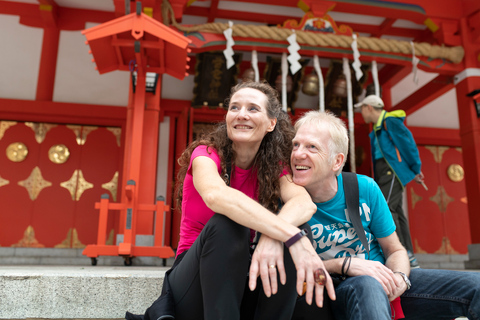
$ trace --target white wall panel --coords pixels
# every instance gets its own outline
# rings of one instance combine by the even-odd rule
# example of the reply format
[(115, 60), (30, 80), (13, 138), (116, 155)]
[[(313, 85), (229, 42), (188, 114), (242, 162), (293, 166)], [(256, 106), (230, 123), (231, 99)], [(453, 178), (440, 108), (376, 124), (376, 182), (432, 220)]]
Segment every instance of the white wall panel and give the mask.
[(108, 105), (125, 106), (128, 104), (128, 100), (130, 73), (125, 71), (114, 71), (100, 75), (95, 68), (95, 64), (90, 61), (94, 57), (88, 53), (90, 47), (85, 44), (86, 38), (81, 33), (81, 31), (62, 31), (60, 37), (54, 96), (54, 101), (62, 102)]
[(38, 75), (39, 70), (43, 37), (43, 29), (29, 27), (19, 24), (19, 16), (4, 15), (0, 15), (0, 56), (1, 66), (0, 89), (0, 98), (18, 99), (27, 100), (35, 100)]

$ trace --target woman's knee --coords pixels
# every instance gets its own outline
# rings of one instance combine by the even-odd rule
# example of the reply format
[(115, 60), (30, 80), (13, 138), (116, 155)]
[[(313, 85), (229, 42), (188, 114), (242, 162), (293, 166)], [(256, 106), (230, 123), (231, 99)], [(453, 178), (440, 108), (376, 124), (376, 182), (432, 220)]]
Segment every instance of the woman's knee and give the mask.
[(215, 247), (228, 251), (224, 253), (226, 254), (229, 252), (235, 253), (247, 251), (248, 253), (250, 229), (238, 224), (222, 214), (216, 214), (206, 223), (204, 230), (204, 241), (209, 240), (216, 245)]

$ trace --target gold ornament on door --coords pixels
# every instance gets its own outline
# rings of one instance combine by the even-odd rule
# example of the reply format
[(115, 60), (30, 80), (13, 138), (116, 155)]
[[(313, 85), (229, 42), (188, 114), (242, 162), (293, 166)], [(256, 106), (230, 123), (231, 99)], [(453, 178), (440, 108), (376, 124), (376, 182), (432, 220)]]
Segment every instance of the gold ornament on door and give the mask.
[(454, 182), (459, 182), (463, 180), (464, 176), (464, 171), (461, 165), (455, 164), (451, 164), (448, 168), (447, 170), (447, 174), (450, 180)]
[(8, 159), (13, 162), (20, 162), (24, 161), (28, 154), (28, 149), (26, 145), (20, 142), (14, 142), (9, 145), (6, 149), (6, 154)]
[(49, 149), (48, 156), (51, 162), (58, 164), (62, 164), (65, 163), (68, 159), (70, 155), (69, 148), (62, 144), (56, 144), (58, 145), (54, 145)]

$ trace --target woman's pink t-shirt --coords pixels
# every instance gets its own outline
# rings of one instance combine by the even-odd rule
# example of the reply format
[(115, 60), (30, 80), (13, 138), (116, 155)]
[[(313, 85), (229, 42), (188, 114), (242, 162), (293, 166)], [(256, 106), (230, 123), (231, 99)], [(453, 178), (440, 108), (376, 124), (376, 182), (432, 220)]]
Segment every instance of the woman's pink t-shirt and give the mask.
[[(215, 213), (206, 206), (202, 198), (195, 188), (193, 183), (192, 168), (192, 163), (195, 158), (201, 156), (205, 156), (213, 160), (217, 166), (219, 175), (221, 172), (221, 162), (216, 150), (210, 147), (207, 152), (207, 146), (201, 145), (193, 151), (187, 173), (184, 180), (183, 189), (182, 212), (180, 231), (180, 238), (177, 250), (177, 255), (189, 249), (200, 233), (208, 221)], [(242, 192), (254, 200), (258, 200), (258, 196), (257, 192), (258, 188), (257, 176), (254, 169), (250, 169), (246, 170), (236, 167), (232, 171), (232, 176), (230, 180), (230, 186)]]

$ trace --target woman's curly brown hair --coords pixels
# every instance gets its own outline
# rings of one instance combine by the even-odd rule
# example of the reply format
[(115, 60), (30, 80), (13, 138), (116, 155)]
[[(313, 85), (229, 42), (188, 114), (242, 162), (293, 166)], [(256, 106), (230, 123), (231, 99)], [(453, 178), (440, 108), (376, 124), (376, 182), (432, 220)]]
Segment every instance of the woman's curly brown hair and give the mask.
[[(279, 178), (285, 166), (290, 171), (291, 142), (294, 136), (294, 132), (292, 124), (288, 114), (283, 111), (278, 96), (278, 92), (266, 82), (243, 82), (232, 87), (230, 95), (224, 103), (228, 108), (230, 98), (238, 91), (245, 88), (250, 88), (258, 90), (265, 94), (267, 98), (267, 114), (270, 119), (276, 118), (277, 122), (273, 131), (266, 134), (262, 141), (253, 163), (253, 166), (257, 172), (258, 186), (258, 202), (273, 212), (277, 212), (280, 198), (280, 189)], [(204, 145), (214, 148), (217, 152), (221, 160), (221, 176), (226, 177), (226, 159), (231, 159), (231, 163), (234, 164), (236, 155), (232, 147), (232, 142), (228, 136), (225, 121), (216, 126), (212, 132), (203, 136), (191, 143), (177, 161), (181, 167), (177, 176), (176, 201), (177, 207), (180, 211), (181, 207), (183, 193), (183, 184), (187, 171), (192, 153), (195, 148), (200, 145)]]

